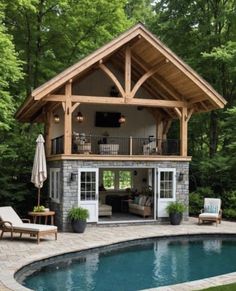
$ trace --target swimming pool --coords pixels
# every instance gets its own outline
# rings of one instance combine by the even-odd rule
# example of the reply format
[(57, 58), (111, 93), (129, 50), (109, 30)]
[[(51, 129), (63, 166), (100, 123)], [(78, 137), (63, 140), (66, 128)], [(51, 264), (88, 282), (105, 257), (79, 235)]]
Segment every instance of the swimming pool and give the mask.
[(25, 286), (34, 290), (44, 291), (57, 290), (71, 290), (124, 291), (140, 290), (154, 287), (163, 286), (215, 276), (236, 271), (236, 238), (212, 236), (210, 237), (184, 237), (168, 238), (148, 239), (123, 243), (76, 253), (72, 253), (38, 262), (32, 264), (17, 272), (16, 279)]

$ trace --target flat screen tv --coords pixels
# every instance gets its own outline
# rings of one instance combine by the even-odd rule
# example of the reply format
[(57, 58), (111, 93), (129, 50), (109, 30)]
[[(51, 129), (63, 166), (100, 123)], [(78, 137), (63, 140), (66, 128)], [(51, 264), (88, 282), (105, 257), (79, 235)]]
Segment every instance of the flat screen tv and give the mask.
[(121, 113), (117, 112), (96, 112), (95, 119), (95, 126), (98, 127), (120, 127), (119, 119), (121, 115)]

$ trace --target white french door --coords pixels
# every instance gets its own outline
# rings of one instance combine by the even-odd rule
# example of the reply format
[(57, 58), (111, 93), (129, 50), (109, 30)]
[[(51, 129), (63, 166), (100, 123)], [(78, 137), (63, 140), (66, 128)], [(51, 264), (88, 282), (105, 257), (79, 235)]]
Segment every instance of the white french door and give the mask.
[(172, 168), (158, 168), (158, 171), (156, 172), (157, 186), (157, 217), (159, 218), (164, 217), (168, 217), (168, 214), (166, 210), (167, 205), (171, 202), (176, 201), (176, 169)]
[(82, 168), (78, 170), (78, 205), (89, 210), (89, 217), (88, 222), (97, 222), (98, 220), (98, 169), (96, 168)]

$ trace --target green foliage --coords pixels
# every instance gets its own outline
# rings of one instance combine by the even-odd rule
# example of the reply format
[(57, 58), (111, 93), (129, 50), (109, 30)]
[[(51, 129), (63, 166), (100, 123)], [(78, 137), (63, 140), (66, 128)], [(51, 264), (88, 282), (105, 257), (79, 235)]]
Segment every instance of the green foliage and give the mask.
[(34, 212), (44, 212), (45, 211), (45, 207), (42, 205), (40, 206), (34, 206), (33, 211)]
[(193, 192), (189, 194), (189, 214), (195, 216), (195, 215), (199, 215), (200, 211), (203, 207), (204, 200), (203, 197), (201, 197), (197, 192)]
[(225, 209), (223, 213), (223, 217), (227, 218), (228, 219), (236, 220), (236, 210), (232, 208), (227, 208), (229, 209)]
[(182, 214), (186, 209), (186, 206), (182, 203), (177, 201), (175, 202), (170, 202), (166, 208), (167, 213), (170, 214), (174, 213), (178, 213)]
[(69, 211), (68, 216), (71, 221), (82, 220), (82, 221), (86, 221), (89, 217), (89, 213), (87, 209), (80, 207), (76, 207), (78, 208), (73, 208)]
[(227, 285), (225, 284), (221, 286), (218, 286), (205, 289), (201, 289), (201, 290), (206, 291), (235, 291), (236, 289), (236, 284), (234, 283), (232, 284), (227, 284)]
[(16, 103), (14, 101), (12, 93), (10, 91), (10, 87), (20, 79), (23, 77), (21, 69), (22, 62), (18, 60), (18, 55), (15, 50), (12, 37), (8, 33), (6, 27), (3, 23), (5, 18), (4, 12), (3, 10), (4, 6), (0, 3), (0, 136), (4, 130), (9, 130), (11, 127), (12, 117), (15, 107)]

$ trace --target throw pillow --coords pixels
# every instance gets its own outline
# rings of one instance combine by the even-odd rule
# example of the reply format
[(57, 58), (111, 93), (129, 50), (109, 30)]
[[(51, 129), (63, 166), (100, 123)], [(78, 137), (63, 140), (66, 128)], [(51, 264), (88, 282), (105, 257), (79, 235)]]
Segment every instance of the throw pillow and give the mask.
[(134, 202), (132, 203), (136, 204), (139, 204), (139, 196), (135, 196), (137, 197), (134, 197)]
[(146, 200), (149, 198), (147, 196), (143, 196), (142, 203), (142, 204), (140, 205), (145, 206), (146, 202)]
[(148, 197), (145, 203), (145, 206), (151, 206), (151, 199), (152, 198)]
[(204, 212), (209, 213), (218, 213), (218, 207), (214, 205), (208, 205), (204, 207)]

